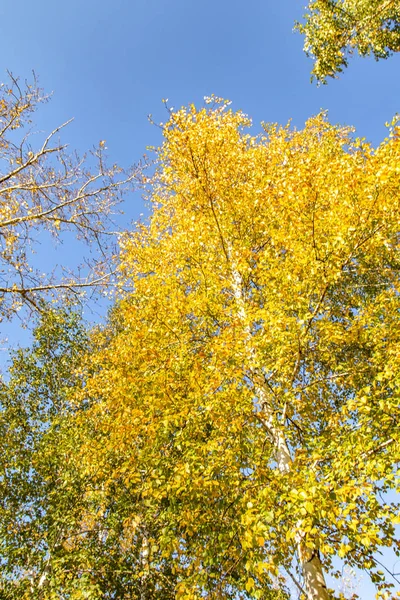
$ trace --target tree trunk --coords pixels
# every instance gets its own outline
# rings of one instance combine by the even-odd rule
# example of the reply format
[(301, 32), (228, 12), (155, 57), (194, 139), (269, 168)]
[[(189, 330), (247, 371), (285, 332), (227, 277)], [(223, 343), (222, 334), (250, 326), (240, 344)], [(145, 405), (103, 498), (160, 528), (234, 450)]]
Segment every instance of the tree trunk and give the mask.
[(300, 546), (299, 551), (304, 579), (304, 585), (307, 597), (307, 600), (330, 600), (331, 596), (328, 592), (325, 581), (323, 570), (318, 551), (307, 549), (308, 552), (303, 552)]
[[(232, 285), (238, 311), (238, 315), (243, 324), (247, 340), (249, 365), (255, 384), (255, 389), (261, 408), (260, 419), (269, 433), (275, 448), (275, 456), (277, 461), (278, 469), (281, 473), (288, 473), (292, 465), (292, 460), (285, 436), (268, 399), (268, 394), (262, 382), (256, 383), (259, 379), (257, 362), (254, 349), (251, 345), (251, 333), (246, 315), (245, 304), (242, 293), (241, 276), (234, 264), (232, 270), (233, 280)], [(303, 540), (305, 536), (299, 531), (298, 536), (297, 549), (304, 579), (304, 584), (307, 600), (331, 600), (331, 596), (328, 592), (319, 553), (317, 548), (309, 548), (304, 545)]]

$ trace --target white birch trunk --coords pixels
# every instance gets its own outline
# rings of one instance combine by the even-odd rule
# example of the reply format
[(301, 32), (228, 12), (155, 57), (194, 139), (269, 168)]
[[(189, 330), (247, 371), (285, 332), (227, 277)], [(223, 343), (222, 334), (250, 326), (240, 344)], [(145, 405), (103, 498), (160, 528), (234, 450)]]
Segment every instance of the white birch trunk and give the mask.
[[(300, 531), (297, 537), (297, 549), (304, 579), (304, 584), (307, 600), (330, 600), (331, 596), (328, 592), (318, 550), (305, 547), (302, 541), (304, 534)], [(268, 400), (267, 392), (262, 384), (255, 382), (255, 391), (262, 409), (261, 416), (263, 422), (270, 435), (275, 447), (275, 456), (279, 471), (284, 474), (290, 471), (292, 464), (292, 460), (285, 436), (277, 421), (276, 416)], [(242, 284), (240, 275), (232, 259), (232, 274), (233, 278), (232, 287), (238, 311), (238, 315), (243, 324), (246, 335), (249, 368), (257, 382), (257, 363), (254, 349), (251, 344), (251, 335), (250, 326), (247, 322), (245, 306), (242, 293)]]
[(317, 550), (312, 551), (308, 550), (309, 557), (301, 557), (301, 548), (299, 548), (299, 555), (300, 555), (304, 581), (304, 585), (307, 596), (307, 600), (331, 600), (331, 596), (328, 592), (321, 563), (318, 552)]

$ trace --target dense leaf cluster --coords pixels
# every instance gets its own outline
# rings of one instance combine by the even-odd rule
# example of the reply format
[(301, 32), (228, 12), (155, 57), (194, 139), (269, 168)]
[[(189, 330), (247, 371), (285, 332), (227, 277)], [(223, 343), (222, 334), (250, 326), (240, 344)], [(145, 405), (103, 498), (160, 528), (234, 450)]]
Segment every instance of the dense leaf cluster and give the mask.
[(333, 77), (347, 67), (349, 57), (355, 52), (362, 56), (372, 55), (378, 60), (400, 51), (400, 0), (313, 0), (308, 4), (304, 22), (296, 26), (305, 37), (304, 48), (306, 52), (315, 61), (312, 74), (318, 82), (326, 83), (326, 77)]

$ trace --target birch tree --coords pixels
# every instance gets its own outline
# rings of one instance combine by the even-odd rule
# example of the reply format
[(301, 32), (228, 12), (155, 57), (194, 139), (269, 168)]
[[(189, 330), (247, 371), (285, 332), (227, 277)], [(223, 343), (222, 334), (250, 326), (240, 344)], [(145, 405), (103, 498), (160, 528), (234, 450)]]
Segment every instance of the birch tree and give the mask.
[[(266, 124), (260, 136), (248, 134), (249, 118), (215, 97), (200, 111), (193, 106), (173, 112), (163, 129), (165, 141), (158, 153), (158, 169), (148, 188), (152, 211), (148, 225), (140, 225), (122, 242), (121, 288), (128, 283), (135, 289), (116, 306), (119, 327), (99, 333), (98, 350), (87, 359), (94, 370), (81, 393), (83, 402), (90, 398), (92, 408), (84, 415), (102, 435), (102, 445), (84, 444), (78, 457), (83, 469), (94, 471), (112, 449), (120, 458), (116, 472), (108, 471), (104, 489), (122, 480), (144, 501), (148, 511), (163, 525), (152, 539), (146, 572), (157, 574), (157, 556), (169, 557), (176, 578), (176, 598), (285, 598), (289, 580), (302, 598), (327, 600), (335, 596), (326, 586), (326, 573), (338, 576), (333, 558), (367, 571), (382, 595), (393, 584), (381, 571), (377, 556), (382, 546), (400, 550), (393, 525), (398, 521), (398, 505), (387, 500), (387, 492), (396, 488), (399, 456), (399, 198), (400, 136), (395, 123), (378, 149), (351, 137), (351, 130), (331, 125), (324, 114), (310, 119), (303, 130)], [(142, 517), (132, 508), (132, 519), (137, 525)]]

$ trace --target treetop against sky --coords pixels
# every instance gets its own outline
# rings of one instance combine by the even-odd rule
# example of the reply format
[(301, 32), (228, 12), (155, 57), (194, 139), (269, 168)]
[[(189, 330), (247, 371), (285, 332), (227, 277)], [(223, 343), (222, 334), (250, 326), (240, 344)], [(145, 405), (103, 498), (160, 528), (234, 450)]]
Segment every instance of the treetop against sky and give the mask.
[[(385, 584), (377, 552), (395, 545), (394, 465), (398, 459), (398, 304), (399, 138), (394, 117), (399, 108), (399, 2), (370, 0), (316, 1), (305, 7), (257, 0), (194, 4), (150, 0), (56, 4), (43, 0), (37, 5), (1, 4), (0, 17), (6, 26), (0, 40), (3, 67), (22, 77), (2, 89), (2, 198), (3, 317), (14, 316), (22, 302), (40, 311), (42, 321), (31, 350), (16, 355), (8, 384), (2, 385), (2, 440), (6, 464), (22, 464), (21, 471), (9, 470), (8, 507), (2, 517), (9, 560), (1, 565), (20, 587), (3, 589), (13, 600), (35, 588), (43, 593), (116, 597), (128, 589), (184, 599), (207, 593), (223, 598), (287, 598), (287, 583), (293, 577), (309, 598), (329, 598), (325, 585), (340, 563), (368, 571), (377, 587)], [(105, 241), (117, 229), (120, 242), (119, 299), (103, 329), (86, 333), (73, 315), (43, 309), (42, 293), (59, 282), (55, 274), (82, 261), (82, 251), (66, 232), (70, 228), (100, 250), (96, 277), (115, 280), (115, 249)], [(144, 182), (139, 168), (124, 177), (119, 168), (138, 163), (149, 144), (157, 148)], [(51, 102), (38, 104), (37, 87), (24, 88), (24, 78), (31, 84), (33, 68), (45, 89), (55, 91)], [(1, 324), (13, 347), (23, 339), (19, 324)], [(87, 285), (80, 272), (65, 282), (74, 297), (80, 284)], [(108, 221), (125, 187), (124, 215)], [(364, 580), (359, 589), (360, 597), (371, 597), (376, 589)], [(94, 144), (88, 164), (77, 157)], [(250, 127), (249, 113), (255, 122), (288, 124)], [(369, 54), (390, 60), (378, 62), (357, 58)], [(144, 207), (139, 197), (144, 184), (149, 203)], [(327, 86), (310, 85), (311, 69), (315, 78)], [(91, 349), (87, 364), (82, 362), (85, 347)], [(304, 37), (292, 31), (297, 19)], [(40, 540), (40, 553), (29, 553)], [(73, 115), (76, 121), (59, 130)]]

